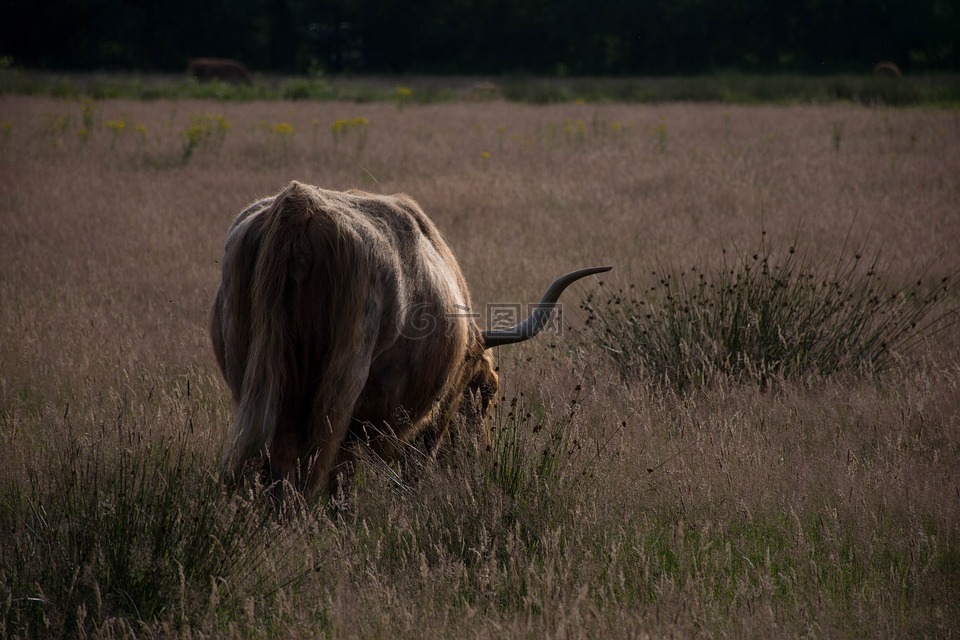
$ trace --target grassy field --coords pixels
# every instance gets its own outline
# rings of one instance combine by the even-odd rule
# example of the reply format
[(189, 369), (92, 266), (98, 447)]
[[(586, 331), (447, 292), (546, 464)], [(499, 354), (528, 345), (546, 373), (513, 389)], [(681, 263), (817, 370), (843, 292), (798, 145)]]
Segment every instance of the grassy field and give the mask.
[[(0, 104), (0, 636), (390, 637), (952, 637), (960, 625), (960, 325), (956, 324), (957, 291), (949, 286), (904, 341), (886, 346), (885, 366), (842, 356), (832, 371), (751, 360), (740, 373), (717, 367), (680, 385), (646, 367), (645, 350), (623, 364), (591, 315), (612, 323), (619, 289), (639, 304), (654, 304), (669, 273), (733, 274), (760, 254), (776, 261), (798, 247), (810, 271), (832, 281), (839, 265), (880, 255), (881, 269), (851, 276), (851, 295), (868, 282), (902, 301), (960, 273), (960, 116), (956, 110), (898, 109), (847, 105), (791, 106), (463, 103), (256, 102), (85, 100), (5, 95)], [(563, 332), (498, 352), (503, 390), (491, 451), (464, 440), (437, 464), (413, 464), (415, 479), (398, 480), (394, 469), (365, 460), (349, 504), (337, 512), (312, 504), (277, 518), (252, 489), (236, 497), (223, 493), (213, 471), (232, 412), (205, 333), (226, 230), (243, 205), (283, 188), (292, 178), (330, 188), (410, 193), (436, 222), (454, 248), (478, 304), (533, 302), (554, 276), (584, 265), (613, 264), (614, 272), (576, 284), (565, 296)], [(687, 361), (705, 343), (685, 342), (677, 357)]]

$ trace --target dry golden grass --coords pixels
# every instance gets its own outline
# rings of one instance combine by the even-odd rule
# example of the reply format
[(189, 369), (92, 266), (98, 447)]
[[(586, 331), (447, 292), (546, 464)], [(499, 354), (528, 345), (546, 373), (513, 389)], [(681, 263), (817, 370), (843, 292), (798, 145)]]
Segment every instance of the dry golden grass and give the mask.
[[(70, 471), (70, 467), (182, 438), (210, 471), (230, 419), (229, 401), (209, 348), (206, 327), (226, 228), (244, 205), (297, 179), (330, 188), (410, 193), (432, 217), (454, 247), (478, 304), (534, 300), (554, 276), (584, 265), (614, 264), (607, 285), (644, 284), (655, 262), (678, 267), (718, 261), (721, 246), (754, 247), (763, 227), (774, 242), (794, 237), (828, 258), (839, 254), (847, 236), (883, 250), (895, 274), (929, 263), (931, 277), (960, 271), (960, 117), (956, 112), (852, 107), (789, 107), (457, 104), (435, 105), (98, 101), (93, 104), (6, 96), (0, 104), (0, 480), (10, 491)], [(131, 628), (142, 634), (398, 637), (949, 636), (960, 624), (960, 328), (954, 324), (878, 381), (849, 378), (787, 383), (775, 393), (722, 384), (681, 396), (621, 379), (601, 352), (571, 332), (500, 351), (506, 397), (524, 395), (522, 417), (497, 416), (501, 431), (517, 426), (516, 445), (533, 463), (543, 449), (560, 454), (559, 470), (525, 478), (518, 494), (503, 489), (484, 452), (459, 451), (402, 491), (373, 462), (361, 470), (352, 504), (336, 523), (320, 512), (287, 527), (296, 532), (258, 556), (267, 573), (299, 557), (310, 571), (266, 594), (229, 574), (198, 603), (138, 620), (117, 603), (84, 609), (86, 630), (106, 638)], [(44, 598), (9, 567), (45, 560), (19, 557), (6, 542), (0, 557), (0, 633), (20, 635), (28, 607), (38, 607), (59, 633), (80, 615)], [(565, 295), (568, 324), (577, 325), (576, 302), (596, 281), (578, 285)], [(563, 448), (550, 449), (549, 428), (533, 433), (536, 422), (566, 425)], [(204, 116), (194, 149), (184, 161), (191, 116)], [(336, 119), (367, 119), (333, 136)], [(235, 610), (217, 603), (228, 590), (242, 602)], [(79, 443), (73, 460), (58, 455), (68, 440)], [(4, 497), (4, 524), (18, 512)]]

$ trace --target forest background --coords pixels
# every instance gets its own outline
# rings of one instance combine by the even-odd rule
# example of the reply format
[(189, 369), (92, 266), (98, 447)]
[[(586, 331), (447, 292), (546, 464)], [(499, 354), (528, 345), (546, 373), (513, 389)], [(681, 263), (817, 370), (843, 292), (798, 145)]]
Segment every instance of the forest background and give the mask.
[(19, 66), (49, 70), (119, 70), (149, 72), (182, 71), (191, 57), (214, 56), (239, 59), (254, 71), (278, 73), (345, 73), (601, 75), (683, 75), (721, 72), (834, 74), (866, 72), (879, 60), (893, 60), (908, 74), (960, 69), (960, 5), (949, 0), (803, 0), (774, 4), (761, 0), (595, 0), (589, 3), (572, 0), (423, 0), (402, 3), (382, 0), (172, 0), (165, 2), (131, 2), (127, 0), (7, 0), (0, 26), (0, 54)]

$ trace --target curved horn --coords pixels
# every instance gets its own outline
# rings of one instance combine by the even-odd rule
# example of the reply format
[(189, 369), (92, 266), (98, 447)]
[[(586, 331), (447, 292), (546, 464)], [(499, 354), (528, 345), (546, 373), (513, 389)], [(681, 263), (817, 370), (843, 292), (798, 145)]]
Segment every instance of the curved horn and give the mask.
[(521, 342), (534, 337), (545, 327), (562, 292), (571, 284), (577, 280), (590, 275), (605, 272), (611, 270), (613, 266), (604, 266), (581, 269), (567, 274), (557, 279), (547, 290), (528, 318), (512, 328), (503, 330), (487, 330), (482, 332), (484, 347), (489, 348)]

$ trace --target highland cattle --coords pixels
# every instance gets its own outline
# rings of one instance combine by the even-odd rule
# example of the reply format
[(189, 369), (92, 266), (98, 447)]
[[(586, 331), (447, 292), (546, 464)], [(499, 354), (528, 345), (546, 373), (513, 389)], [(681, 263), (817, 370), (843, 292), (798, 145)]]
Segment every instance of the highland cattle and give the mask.
[(598, 267), (573, 272), (555, 281), (526, 320), (509, 329), (481, 331), (466, 282), (456, 259), (435, 225), (411, 197), (375, 195), (359, 191), (337, 192), (293, 182), (279, 194), (254, 203), (238, 215), (228, 232), (222, 264), (222, 279), (213, 304), (210, 331), (216, 358), (236, 404), (234, 422), (223, 451), (222, 470), (226, 478), (237, 478), (253, 462), (268, 482), (288, 481), (308, 498), (335, 493), (352, 473), (356, 445), (362, 441), (386, 461), (400, 457), (400, 445), (420, 438), (434, 454), (456, 416), (483, 434), (485, 416), (496, 399), (499, 383), (490, 348), (530, 339), (544, 328), (562, 291), (574, 281), (612, 268)]
[(212, 58), (196, 58), (189, 61), (187, 69), (188, 75), (202, 82), (216, 80), (233, 83), (251, 83), (251, 76), (245, 65), (238, 61), (230, 59)]
[(875, 76), (889, 77), (898, 78), (902, 76), (902, 73), (899, 67), (896, 63), (889, 61), (881, 61), (874, 64), (873, 72)]

